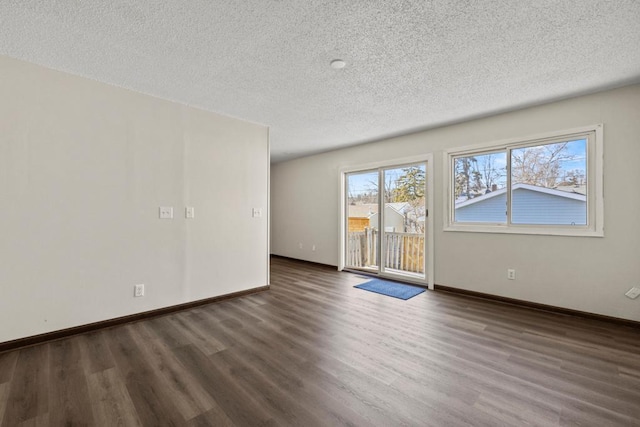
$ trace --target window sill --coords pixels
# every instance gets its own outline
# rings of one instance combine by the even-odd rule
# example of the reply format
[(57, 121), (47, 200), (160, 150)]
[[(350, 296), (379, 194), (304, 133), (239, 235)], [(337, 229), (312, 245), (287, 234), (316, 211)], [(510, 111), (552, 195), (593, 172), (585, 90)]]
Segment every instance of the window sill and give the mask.
[(443, 231), (448, 232), (464, 232), (483, 233), (506, 234), (535, 235), (565, 236), (572, 237), (604, 237), (604, 230), (595, 230), (591, 228), (583, 227), (575, 227), (570, 228), (562, 227), (540, 226), (541, 227), (523, 226), (487, 225), (472, 224), (468, 225), (448, 225), (443, 227)]

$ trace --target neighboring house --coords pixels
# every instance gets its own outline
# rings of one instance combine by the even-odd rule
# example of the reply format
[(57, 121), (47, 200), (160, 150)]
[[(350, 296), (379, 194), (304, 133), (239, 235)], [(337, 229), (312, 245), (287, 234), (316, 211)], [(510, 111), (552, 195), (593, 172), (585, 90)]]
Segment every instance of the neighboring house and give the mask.
[[(356, 205), (349, 205), (348, 210), (348, 232), (363, 232), (367, 228), (371, 228), (370, 216), (377, 212), (378, 208), (378, 204), (360, 204)], [(377, 224), (373, 227), (377, 228)]]
[[(527, 184), (516, 184), (513, 188), (513, 202), (512, 223), (517, 224), (577, 225), (586, 225), (587, 219), (586, 195), (576, 192), (562, 191), (555, 189), (540, 187)], [(472, 199), (455, 203), (455, 222), (478, 222), (501, 223), (506, 222), (506, 187)]]
[(348, 217), (348, 232), (362, 232), (366, 229), (370, 227), (369, 218), (363, 217)]
[[(407, 202), (401, 203), (389, 203), (385, 204), (384, 219), (384, 230), (387, 232), (405, 232), (405, 215), (407, 210), (410, 206)], [(369, 218), (371, 224), (378, 224), (378, 213), (374, 213)]]
[[(363, 204), (359, 205), (349, 205), (348, 227), (349, 232), (360, 232), (367, 228), (379, 228), (378, 223), (379, 219), (377, 204)], [(410, 205), (405, 202), (400, 203), (387, 203), (385, 206), (385, 231), (390, 232), (405, 232), (405, 218)]]

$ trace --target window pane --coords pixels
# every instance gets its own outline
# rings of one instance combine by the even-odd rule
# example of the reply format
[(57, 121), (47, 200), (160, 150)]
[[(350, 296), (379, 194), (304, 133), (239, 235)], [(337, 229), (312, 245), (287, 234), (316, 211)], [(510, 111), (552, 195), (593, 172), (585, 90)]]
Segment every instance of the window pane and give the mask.
[(511, 189), (512, 207), (511, 222), (515, 224), (574, 225), (587, 225), (587, 138), (580, 139), (515, 149), (511, 151)]
[(382, 241), (380, 261), (387, 273), (401, 274), (407, 277), (424, 278), (424, 261), (426, 214), (426, 163), (399, 167), (387, 168), (383, 170), (384, 194), (383, 198), (384, 202), (383, 221), (380, 228)]
[(347, 208), (347, 230), (346, 255), (345, 266), (350, 267), (364, 269), (377, 270), (378, 260), (377, 248), (378, 230), (378, 215), (379, 197), (378, 170), (360, 173), (351, 173), (346, 176)]
[(506, 223), (506, 152), (494, 152), (496, 153), (481, 154), (454, 158), (453, 175), (455, 202), (454, 221), (461, 223), (465, 222), (486, 223)]

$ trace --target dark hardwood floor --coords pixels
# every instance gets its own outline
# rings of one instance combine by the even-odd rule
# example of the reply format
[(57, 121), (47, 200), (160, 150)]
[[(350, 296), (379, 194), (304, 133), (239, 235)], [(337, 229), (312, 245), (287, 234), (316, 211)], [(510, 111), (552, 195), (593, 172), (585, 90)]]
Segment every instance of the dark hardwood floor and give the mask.
[(599, 321), (544, 312), (429, 290), (407, 302), (352, 288), (366, 279), (357, 275), (275, 257), (272, 261), (272, 290), (152, 319), (0, 354), (0, 418), (2, 426), (122, 425), (251, 426), (267, 425), (324, 426), (462, 426), (531, 425), (640, 426), (640, 330)]

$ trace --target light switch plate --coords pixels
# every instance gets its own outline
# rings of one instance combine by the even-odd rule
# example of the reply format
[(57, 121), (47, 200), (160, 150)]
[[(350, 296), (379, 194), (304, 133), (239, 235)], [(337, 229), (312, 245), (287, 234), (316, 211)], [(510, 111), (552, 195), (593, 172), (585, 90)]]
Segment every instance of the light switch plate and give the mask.
[(195, 217), (195, 211), (194, 207), (186, 207), (185, 210), (185, 218), (190, 219), (194, 219)]
[(628, 291), (624, 294), (631, 299), (634, 299), (640, 296), (640, 288), (636, 287), (633, 287)]
[(159, 218), (162, 219), (173, 219), (173, 207), (160, 207), (159, 210)]
[(134, 297), (140, 297), (144, 296), (144, 284), (138, 284), (134, 285)]

